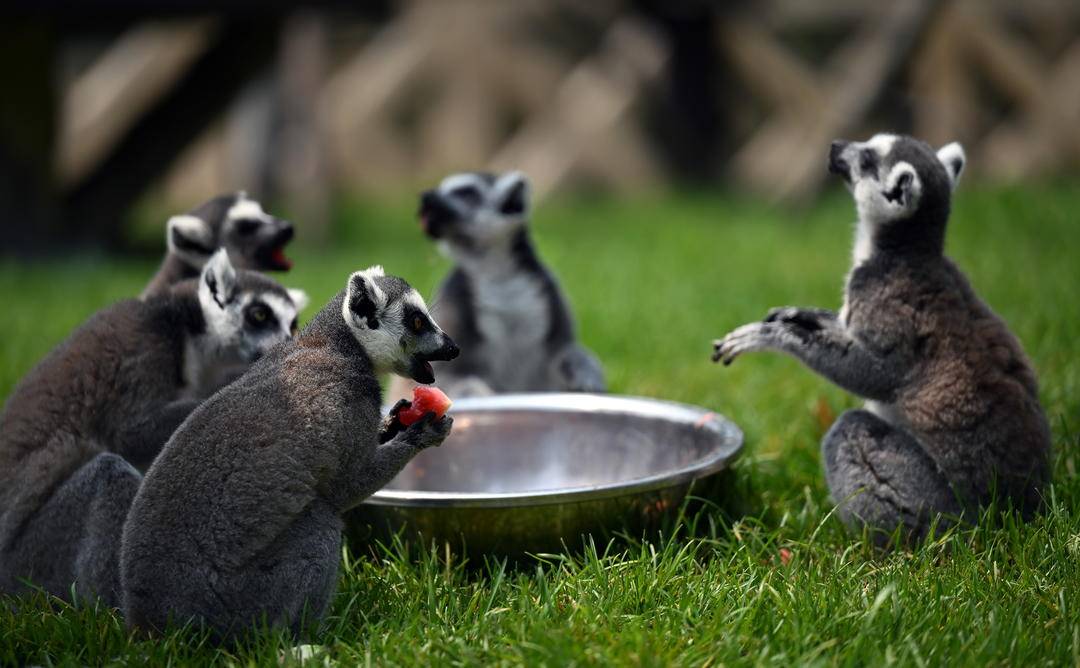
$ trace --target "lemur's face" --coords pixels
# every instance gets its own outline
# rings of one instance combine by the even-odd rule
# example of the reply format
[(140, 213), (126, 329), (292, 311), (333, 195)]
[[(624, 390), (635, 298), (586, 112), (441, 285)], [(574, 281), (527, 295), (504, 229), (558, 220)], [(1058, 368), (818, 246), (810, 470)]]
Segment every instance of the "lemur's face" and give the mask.
[(954, 142), (936, 152), (923, 142), (907, 136), (887, 134), (879, 134), (864, 142), (837, 140), (831, 144), (828, 165), (829, 171), (842, 177), (854, 196), (860, 220), (880, 224), (908, 218), (918, 210), (923, 200), (943, 201), (947, 203), (963, 169), (965, 159), (962, 147)]
[(381, 267), (376, 266), (350, 275), (342, 308), (343, 318), (371, 359), (377, 373), (393, 373), (425, 384), (435, 382), (432, 361), (448, 361), (457, 357), (460, 351), (450, 337), (443, 332), (431, 317), (423, 298), (402, 279), (385, 275)]
[(220, 249), (208, 261), (200, 278), (198, 294), (206, 325), (206, 331), (202, 338), (201, 348), (208, 363), (245, 365), (256, 361), (274, 346), (290, 338), (297, 330), (299, 312), (307, 305), (308, 299), (303, 291), (284, 288), (274, 281), (256, 272), (234, 269), (226, 250)]
[(293, 224), (267, 214), (258, 202), (247, 197), (246, 193), (241, 192), (215, 198), (186, 214), (175, 216), (168, 221), (167, 241), (170, 253), (175, 254), (194, 269), (201, 270), (214, 251), (221, 247), (226, 248), (235, 267), (244, 269), (288, 271), (293, 263), (284, 255), (284, 248), (294, 236)]
[(512, 172), (501, 175), (482, 173), (461, 173), (447, 177), (434, 189), (421, 193), (419, 213), (421, 225), (428, 236), (453, 248), (473, 252), (481, 251), (509, 237), (527, 221), (529, 210), (529, 185), (526, 177), (520, 172)]

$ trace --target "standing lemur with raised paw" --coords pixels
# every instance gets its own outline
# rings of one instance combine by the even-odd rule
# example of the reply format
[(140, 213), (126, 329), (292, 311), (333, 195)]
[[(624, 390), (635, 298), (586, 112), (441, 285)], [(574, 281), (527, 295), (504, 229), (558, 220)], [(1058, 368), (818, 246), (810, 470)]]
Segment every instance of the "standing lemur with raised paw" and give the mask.
[[(446, 177), (437, 188), (421, 194), (420, 218), (424, 231), (455, 264), (434, 301), (433, 313), (464, 350), (460, 358), (439, 371), (443, 386), (448, 394), (456, 397), (514, 392), (555, 391), (604, 392), (605, 384), (602, 368), (594, 355), (577, 342), (571, 310), (553, 274), (540, 261), (529, 235), (530, 194), (528, 180), (519, 171), (504, 174), (462, 173)], [(402, 388), (395, 388), (394, 394), (404, 395)]]
[(198, 277), (205, 264), (218, 248), (226, 248), (234, 268), (266, 271), (287, 271), (293, 266), (282, 250), (293, 238), (295, 232), (291, 223), (267, 214), (258, 202), (249, 198), (244, 191), (221, 195), (199, 206), (187, 213), (174, 216), (168, 220), (166, 234), (167, 252), (160, 268), (142, 293), (140, 298), (166, 293), (176, 282)]
[(939, 513), (947, 523), (996, 500), (1020, 509), (1026, 517), (1038, 509), (1049, 477), (1050, 433), (1039, 401), (1035, 374), (1019, 343), (1000, 318), (976, 296), (962, 272), (942, 253), (950, 202), (966, 158), (955, 142), (937, 152), (914, 138), (882, 134), (864, 142), (834, 141), (829, 158), (829, 171), (842, 177), (853, 193), (858, 215), (853, 267), (847, 280), (843, 307), (838, 315), (825, 309), (780, 308), (771, 310), (764, 321), (742, 326), (715, 343), (714, 359), (728, 363), (744, 352), (773, 349), (791, 355), (836, 384), (868, 400), (864, 409), (844, 412), (823, 439), (822, 452), (826, 478), (841, 517), (850, 525), (867, 525), (880, 543), (899, 526), (906, 538), (921, 538)]
[(97, 313), (48, 355), (15, 387), (0, 415), (0, 593), (19, 593), (25, 580), (65, 599), (73, 587), (79, 596), (99, 595), (108, 605), (118, 607), (119, 544), (123, 522), (145, 470), (173, 432), (202, 400), (240, 373), (269, 348), (289, 337), (306, 297), (254, 272), (234, 271), (225, 250), (220, 250), (207, 264), (200, 279), (181, 282), (166, 293), (143, 300), (124, 300)]
[(341, 552), (342, 514), (385, 485), (423, 448), (440, 444), (450, 432), (453, 419), (429, 413), (405, 429), (393, 414), (383, 422), (378, 374), (393, 372), (426, 384), (435, 381), (431, 361), (454, 359), (459, 349), (430, 317), (422, 297), (405, 282), (376, 267), (350, 275), (345, 287), (296, 338), (274, 349), (242, 377), (201, 405), (174, 435), (149, 470), (125, 525), (121, 565), (125, 615), (129, 625), (161, 630), (170, 619), (181, 625), (191, 620), (210, 629), (218, 639), (230, 639), (265, 622), (300, 634), (306, 625), (321, 620), (336, 586)]

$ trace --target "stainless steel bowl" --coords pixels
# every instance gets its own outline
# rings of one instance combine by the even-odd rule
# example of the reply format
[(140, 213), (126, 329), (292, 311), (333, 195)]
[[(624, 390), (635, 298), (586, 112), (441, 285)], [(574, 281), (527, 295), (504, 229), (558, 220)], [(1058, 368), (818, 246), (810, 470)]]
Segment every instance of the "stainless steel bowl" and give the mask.
[(627, 530), (634, 533), (653, 526), (677, 509), (691, 486), (723, 470), (742, 448), (742, 431), (726, 418), (702, 408), (658, 400), (608, 395), (546, 393), (506, 395), (458, 400), (450, 411), (455, 421), (451, 436), (439, 447), (423, 451), (387, 486), (347, 515), (348, 535), (355, 548), (404, 528), (405, 535), (463, 547), (470, 554), (517, 554), (556, 551), (580, 543), (581, 536)]

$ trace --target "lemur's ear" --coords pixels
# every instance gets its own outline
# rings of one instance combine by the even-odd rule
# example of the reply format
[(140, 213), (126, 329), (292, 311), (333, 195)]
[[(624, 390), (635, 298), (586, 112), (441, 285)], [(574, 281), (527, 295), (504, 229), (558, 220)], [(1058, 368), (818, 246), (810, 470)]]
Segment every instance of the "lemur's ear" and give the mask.
[(502, 176), (496, 184), (495, 188), (501, 199), (500, 212), (505, 215), (522, 215), (527, 213), (530, 205), (531, 187), (527, 177), (521, 172), (515, 171)]
[(298, 313), (304, 310), (310, 304), (310, 299), (305, 290), (293, 288), (287, 288), (286, 290)]
[(236, 272), (232, 265), (226, 250), (223, 248), (216, 251), (207, 263), (202, 273), (200, 287), (200, 293), (204, 290), (220, 308), (224, 309), (225, 305), (232, 301), (236, 293), (237, 281)]
[(945, 167), (950, 179), (952, 189), (955, 189), (959, 181), (962, 172), (966, 163), (966, 157), (963, 147), (957, 142), (953, 142), (944, 146), (937, 152), (937, 156), (940, 161)]
[(385, 294), (377, 284), (375, 279), (384, 276), (384, 272), (381, 266), (376, 265), (366, 270), (353, 273), (347, 283), (344, 307), (346, 319), (358, 325), (365, 325), (370, 329), (377, 329), (379, 325), (378, 317), (386, 306), (387, 298)]
[(906, 209), (919, 199), (921, 192), (921, 181), (915, 169), (909, 162), (898, 162), (893, 167), (886, 178), (884, 179), (882, 193), (889, 202)]
[(167, 245), (170, 252), (186, 259), (201, 260), (200, 264), (214, 252), (213, 232), (208, 224), (199, 217), (188, 214), (172, 216), (167, 223)]

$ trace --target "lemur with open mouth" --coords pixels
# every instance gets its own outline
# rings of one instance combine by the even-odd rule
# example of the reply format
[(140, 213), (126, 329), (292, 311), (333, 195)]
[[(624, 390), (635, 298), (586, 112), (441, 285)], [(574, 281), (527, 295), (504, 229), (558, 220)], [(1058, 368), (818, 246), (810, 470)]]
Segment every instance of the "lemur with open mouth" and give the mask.
[(219, 196), (184, 214), (174, 216), (168, 220), (166, 234), (167, 252), (160, 268), (142, 293), (141, 298), (164, 293), (176, 282), (198, 277), (205, 264), (218, 248), (226, 248), (234, 268), (263, 271), (288, 271), (293, 264), (285, 255), (284, 248), (294, 237), (294, 229), (292, 223), (267, 214), (258, 202), (249, 198), (244, 191)]
[(124, 300), (95, 314), (39, 363), (14, 389), (0, 415), (0, 594), (24, 591), (23, 579), (61, 598), (69, 598), (73, 587), (78, 596), (99, 596), (108, 605), (119, 607), (119, 546), (123, 522), (145, 471), (172, 433), (198, 404), (272, 348), (290, 336), (306, 298), (301, 291), (290, 291), (258, 273), (234, 269), (224, 248), (212, 256), (198, 279), (178, 283), (165, 293), (142, 300)]
[(907, 539), (921, 538), (939, 513), (946, 525), (996, 500), (1019, 509), (1026, 517), (1040, 508), (1042, 491), (1049, 480), (1050, 430), (1038, 398), (1037, 378), (1020, 344), (1001, 319), (977, 297), (961, 270), (943, 254), (951, 197), (966, 161), (962, 148), (954, 142), (937, 151), (912, 137), (880, 134), (865, 142), (835, 141), (830, 149), (829, 171), (840, 176), (853, 193), (858, 215), (853, 267), (848, 275), (842, 311), (785, 307), (771, 310), (763, 321), (742, 326), (715, 342), (713, 359), (728, 364), (744, 352), (774, 350), (791, 355), (841, 387), (868, 400), (864, 409), (843, 413), (821, 443), (826, 478), (841, 518), (851, 525), (869, 527), (880, 544), (898, 527)]
[(322, 619), (337, 584), (343, 525), (341, 515), (386, 484), (422, 449), (440, 444), (450, 433), (453, 418), (430, 413), (404, 428), (393, 412), (386, 422), (381, 417), (380, 373), (401, 374), (421, 383), (434, 382), (433, 361), (450, 361), (459, 354), (456, 345), (431, 318), (421, 296), (404, 281), (375, 267), (350, 275), (345, 286), (295, 339), (275, 348), (242, 377), (210, 398), (177, 430), (149, 470), (133, 504), (124, 531), (121, 564), (125, 619), (132, 626), (155, 630), (192, 621), (209, 629), (218, 640), (229, 641), (264, 623), (300, 634)]
[[(444, 391), (456, 397), (497, 393), (547, 391), (605, 392), (603, 369), (594, 355), (578, 343), (569, 306), (552, 272), (541, 263), (529, 235), (530, 195), (528, 179), (518, 171), (504, 174), (462, 173), (446, 177), (437, 188), (421, 193), (419, 217), (424, 231), (456, 265), (440, 288), (432, 308), (436, 317), (461, 346), (463, 355), (440, 371)], [(398, 387), (394, 394), (405, 393)]]

